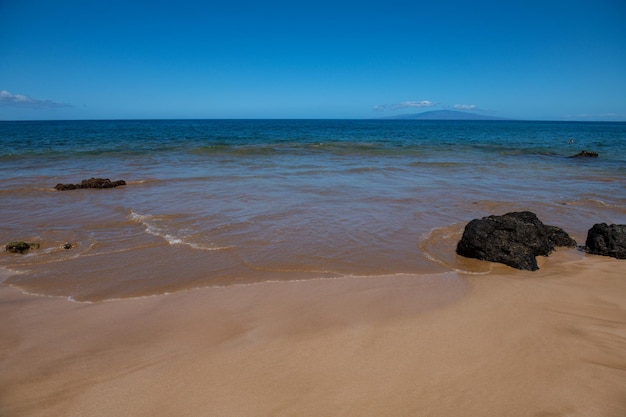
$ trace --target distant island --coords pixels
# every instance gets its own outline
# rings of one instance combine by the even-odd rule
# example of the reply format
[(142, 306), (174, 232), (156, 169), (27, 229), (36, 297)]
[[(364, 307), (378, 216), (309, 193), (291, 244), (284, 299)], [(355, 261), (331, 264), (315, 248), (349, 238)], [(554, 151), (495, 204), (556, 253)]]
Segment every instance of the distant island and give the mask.
[(446, 110), (436, 110), (434, 111), (430, 111), (413, 114), (406, 114), (384, 117), (381, 119), (410, 120), (511, 120), (511, 119), (489, 116), (473, 113), (460, 111)]

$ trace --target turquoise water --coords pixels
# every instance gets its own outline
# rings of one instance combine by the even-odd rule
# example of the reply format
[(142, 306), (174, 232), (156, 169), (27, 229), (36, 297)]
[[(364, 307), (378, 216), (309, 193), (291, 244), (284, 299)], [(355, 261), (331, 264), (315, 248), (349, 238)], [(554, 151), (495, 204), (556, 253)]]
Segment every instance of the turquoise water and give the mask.
[[(31, 292), (90, 300), (154, 294), (196, 287), (273, 280), (410, 273), (476, 272), (488, 267), (479, 263), (468, 263), (454, 254), (454, 247), (465, 224), (473, 218), (525, 209), (533, 210), (543, 222), (563, 227), (583, 244), (588, 229), (596, 222), (626, 223), (626, 123), (487, 121), (311, 120), (162, 120), (154, 121), (94, 121), (0, 122), (0, 191), (1, 241), (26, 240), (41, 242), (43, 247), (24, 256), (1, 253), (0, 266), (16, 273), (5, 282)], [(92, 176), (126, 180), (128, 185), (117, 189), (57, 192), (52, 188), (58, 183), (77, 183)], [(599, 152), (599, 158), (568, 158), (582, 150)], [(71, 251), (62, 249), (64, 242), (73, 244)]]

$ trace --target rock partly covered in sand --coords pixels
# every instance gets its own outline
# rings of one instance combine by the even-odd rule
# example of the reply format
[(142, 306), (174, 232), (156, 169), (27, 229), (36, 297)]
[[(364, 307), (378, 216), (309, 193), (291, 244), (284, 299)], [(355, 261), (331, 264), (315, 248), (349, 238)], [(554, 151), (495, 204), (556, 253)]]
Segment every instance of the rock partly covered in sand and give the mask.
[(587, 158), (591, 157), (593, 158), (598, 157), (598, 153), (590, 151), (584, 150), (575, 155), (571, 156), (571, 158)]
[(619, 259), (626, 259), (626, 225), (618, 225), (614, 224), (608, 225), (604, 222), (593, 226), (588, 232), (586, 243), (586, 251), (591, 254), (610, 256)]
[(124, 180), (112, 181), (107, 178), (89, 178), (91, 179), (81, 181), (81, 184), (57, 184), (54, 189), (62, 191), (78, 189), (95, 188), (103, 189), (104, 188), (113, 188), (119, 186), (126, 185), (126, 182)]
[(457, 246), (456, 253), (462, 256), (506, 264), (517, 269), (533, 271), (539, 269), (535, 256), (548, 256), (558, 246), (574, 247), (577, 242), (559, 227), (544, 225), (533, 212), (524, 211), (508, 213), (501, 216), (491, 216), (473, 220), (466, 225), (463, 235)]
[(40, 247), (40, 243), (29, 243), (22, 241), (16, 241), (8, 243), (5, 247), (5, 250), (9, 252), (15, 253), (19, 253), (23, 254), (27, 252), (30, 248), (37, 249)]

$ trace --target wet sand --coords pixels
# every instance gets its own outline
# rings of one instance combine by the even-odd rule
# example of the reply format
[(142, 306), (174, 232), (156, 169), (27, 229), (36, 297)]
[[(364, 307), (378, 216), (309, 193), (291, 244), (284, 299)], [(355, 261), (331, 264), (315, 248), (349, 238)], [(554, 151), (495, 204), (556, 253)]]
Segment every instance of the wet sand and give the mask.
[(204, 416), (227, 417), (288, 416), (537, 416), (626, 416), (626, 263), (609, 258), (589, 256), (568, 249), (541, 260), (541, 270), (530, 274), (495, 265), (487, 275), (398, 276), (278, 282), (195, 290), (162, 296), (87, 304), (24, 294), (4, 285), (0, 290), (0, 416)]

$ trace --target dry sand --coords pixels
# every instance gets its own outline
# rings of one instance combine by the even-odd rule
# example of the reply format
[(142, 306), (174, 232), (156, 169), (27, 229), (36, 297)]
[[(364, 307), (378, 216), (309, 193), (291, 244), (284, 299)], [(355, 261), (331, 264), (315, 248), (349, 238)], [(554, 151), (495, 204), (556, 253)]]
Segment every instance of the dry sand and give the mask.
[(64, 299), (29, 296), (7, 287), (0, 287), (0, 416), (64, 416), (204, 416), (227, 417), (285, 416), (458, 416), (585, 416), (626, 416), (626, 263), (609, 258), (588, 256), (565, 250), (550, 257), (535, 274), (497, 266), (488, 275), (403, 276), (272, 283), (224, 288), (211, 288), (164, 296), (90, 304), (73, 303)]

